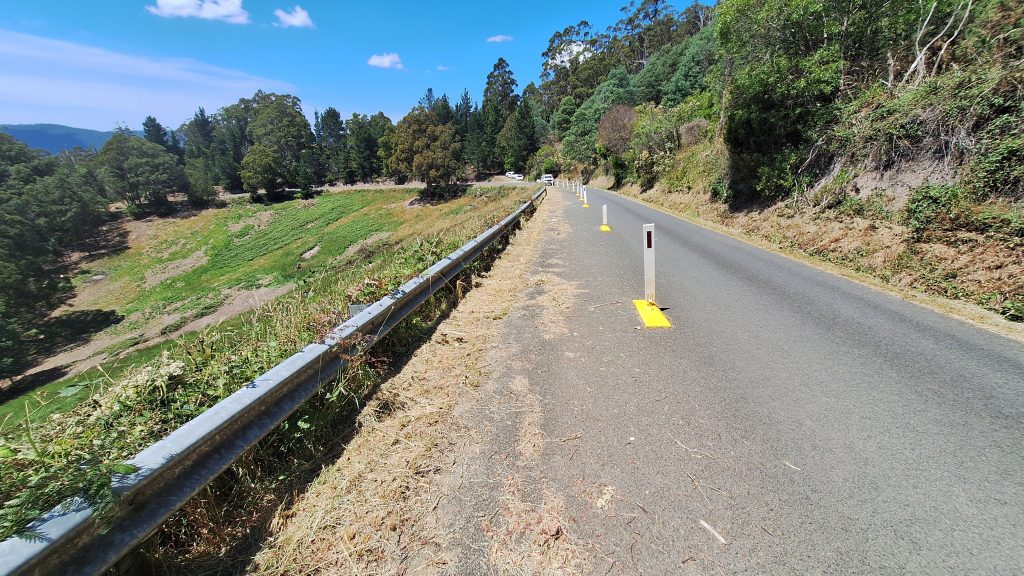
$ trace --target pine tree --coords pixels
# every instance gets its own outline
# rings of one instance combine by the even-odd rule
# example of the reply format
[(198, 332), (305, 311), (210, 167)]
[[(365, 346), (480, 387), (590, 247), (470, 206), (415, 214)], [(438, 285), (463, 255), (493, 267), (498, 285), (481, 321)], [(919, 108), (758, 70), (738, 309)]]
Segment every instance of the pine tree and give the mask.
[(447, 95), (443, 95), (434, 101), (433, 105), (428, 108), (435, 113), (440, 123), (446, 125), (455, 123), (455, 113), (449, 102)]
[(343, 180), (346, 156), (345, 151), (348, 136), (346, 126), (340, 115), (339, 111), (332, 107), (328, 107), (318, 118), (319, 128), (317, 138), (317, 144), (320, 156), (319, 160), (323, 167), (327, 180), (334, 181)]
[(482, 172), (499, 172), (503, 164), (503, 159), (499, 155), (497, 149), (497, 139), (499, 134), (503, 129), (510, 115), (514, 113), (518, 102), (518, 97), (515, 92), (517, 83), (508, 64), (503, 58), (499, 58), (487, 78), (482, 107), (482, 116), (483, 132), (480, 144), (478, 169)]
[(454, 108), (455, 124), (456, 132), (464, 142), (469, 134), (470, 126), (470, 120), (474, 110), (474, 106), (468, 90), (464, 90), (463, 94), (459, 102)]
[(143, 123), (144, 138), (153, 143), (167, 148), (169, 145), (167, 130), (159, 123), (155, 117), (151, 116), (147, 116)]
[(423, 97), (421, 97), (417, 104), (418, 106), (428, 110), (432, 108), (436, 100), (434, 93), (432, 88), (428, 87)]

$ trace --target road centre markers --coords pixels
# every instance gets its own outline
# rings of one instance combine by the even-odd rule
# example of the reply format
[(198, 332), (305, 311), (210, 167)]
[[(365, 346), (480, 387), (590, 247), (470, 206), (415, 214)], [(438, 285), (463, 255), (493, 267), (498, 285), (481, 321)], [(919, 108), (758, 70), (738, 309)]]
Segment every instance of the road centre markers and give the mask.
[(655, 238), (654, 233), (655, 225), (652, 223), (643, 225), (643, 249), (644, 271), (644, 299), (633, 301), (642, 321), (647, 328), (668, 328), (672, 326), (670, 322), (656, 303), (655, 280)]

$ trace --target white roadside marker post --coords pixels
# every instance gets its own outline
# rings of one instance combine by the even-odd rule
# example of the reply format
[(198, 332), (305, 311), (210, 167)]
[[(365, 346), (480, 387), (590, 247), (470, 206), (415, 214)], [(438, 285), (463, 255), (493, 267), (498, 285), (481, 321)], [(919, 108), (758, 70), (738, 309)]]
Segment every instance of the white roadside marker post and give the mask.
[(586, 186), (584, 186), (583, 189), (583, 193), (582, 200), (583, 198), (583, 203), (582, 207), (584, 208), (588, 208), (590, 207), (588, 203), (587, 190)]
[(656, 303), (655, 284), (655, 261), (654, 238), (654, 223), (643, 225), (644, 239), (644, 284), (645, 300), (652, 303)]
[(644, 300), (633, 300), (634, 305), (639, 313), (641, 320), (647, 328), (672, 328), (672, 323), (664, 314), (662, 309), (656, 304), (655, 279), (655, 242), (654, 233), (655, 225), (653, 223), (643, 225), (644, 293)]
[(609, 232), (612, 230), (608, 224), (607, 208), (607, 204), (602, 205), (602, 224), (599, 230), (605, 232)]

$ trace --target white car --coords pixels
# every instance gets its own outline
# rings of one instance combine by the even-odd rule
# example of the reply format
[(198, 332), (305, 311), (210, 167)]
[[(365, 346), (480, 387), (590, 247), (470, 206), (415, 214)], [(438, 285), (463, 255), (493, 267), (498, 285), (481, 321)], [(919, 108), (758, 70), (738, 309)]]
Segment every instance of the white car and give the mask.
[(517, 181), (522, 181), (525, 177), (521, 174), (517, 173), (513, 173), (508, 177), (510, 178)]
[(545, 174), (540, 178), (540, 182), (545, 184), (548, 185), (553, 185), (554, 183), (554, 179), (553, 175), (549, 174)]
[(515, 172), (509, 171), (505, 173), (505, 177), (512, 179), (514, 179)]

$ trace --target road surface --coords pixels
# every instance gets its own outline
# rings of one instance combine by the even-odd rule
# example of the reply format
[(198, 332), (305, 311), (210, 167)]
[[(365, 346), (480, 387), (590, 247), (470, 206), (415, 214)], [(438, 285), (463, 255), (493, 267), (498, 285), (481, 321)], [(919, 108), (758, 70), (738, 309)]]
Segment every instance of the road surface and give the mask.
[[(1024, 574), (1024, 344), (679, 219), (627, 199), (591, 188), (586, 210), (570, 191), (550, 186), (548, 201), (565, 207), (546, 220), (530, 223), (553, 229), (536, 262), (545, 287), (523, 287), (534, 301), (506, 318), (509, 366), (496, 376), (505, 382), (483, 392), (494, 405), (478, 411), (479, 462), (458, 481), (460, 497), (447, 510), (457, 534), (457, 572), (486, 573), (501, 561), (491, 510), (507, 505), (509, 478), (516, 477), (516, 496), (538, 510), (552, 505), (561, 527), (539, 529), (555, 542), (569, 542), (588, 573), (871, 574)], [(643, 296), (642, 224), (656, 224), (657, 300), (674, 326), (669, 330), (642, 329), (632, 300)], [(602, 204), (607, 204), (612, 232), (599, 232)], [(537, 436), (537, 455), (522, 447)], [(572, 567), (564, 556), (550, 561)]]

